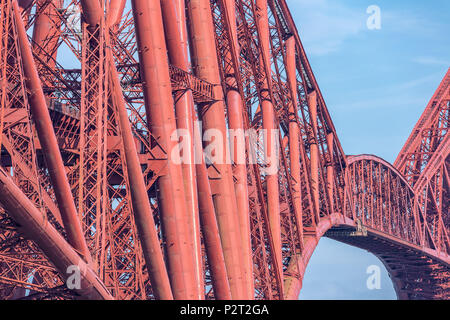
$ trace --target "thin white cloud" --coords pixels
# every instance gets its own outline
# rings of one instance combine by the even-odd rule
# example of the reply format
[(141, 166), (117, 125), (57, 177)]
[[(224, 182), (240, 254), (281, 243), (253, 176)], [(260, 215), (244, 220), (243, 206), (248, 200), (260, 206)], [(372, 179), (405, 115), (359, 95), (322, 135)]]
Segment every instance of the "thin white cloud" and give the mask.
[(357, 92), (357, 96), (367, 96), (364, 99), (352, 101), (347, 100), (344, 102), (334, 104), (333, 109), (341, 111), (346, 110), (347, 112), (353, 110), (386, 109), (393, 109), (410, 108), (410, 106), (419, 105), (424, 107), (428, 101), (421, 95), (418, 95), (416, 89), (426, 85), (432, 84), (432, 87), (442, 79), (442, 72), (439, 72), (403, 82), (383, 86), (377, 89), (372, 88), (362, 89)]
[(364, 32), (384, 32), (411, 35), (409, 34), (429, 36), (435, 36), (437, 31), (442, 30), (442, 25), (438, 22), (429, 20), (419, 13), (407, 9), (401, 10), (389, 10), (381, 5), (381, 30), (375, 31), (368, 30), (366, 23), (369, 16), (366, 11), (367, 7), (360, 5), (352, 5), (345, 1), (341, 0), (287, 0), (289, 7), (293, 13), (299, 32), (308, 54), (315, 55), (326, 55), (340, 50), (345, 41), (349, 40)]
[(300, 35), (308, 53), (314, 55), (325, 55), (339, 50), (344, 41), (364, 30), (366, 21), (366, 15), (365, 11), (351, 8), (334, 1), (326, 0), (289, 0), (288, 4), (291, 10), (295, 11), (295, 18)]
[(450, 60), (446, 60), (433, 57), (425, 56), (420, 56), (422, 57), (417, 57), (412, 59), (412, 63), (413, 62), (424, 65), (434, 65), (445, 66), (450, 67)]
[(409, 90), (428, 83), (434, 83), (438, 80), (442, 78), (442, 72), (438, 72), (438, 73), (429, 74), (429, 75), (418, 78), (408, 81), (404, 82), (400, 84), (396, 87), (396, 90), (403, 91)]
[(354, 101), (342, 103), (335, 103), (332, 108), (340, 112), (344, 111), (348, 112), (354, 110), (384, 109), (394, 109), (407, 108), (412, 105), (418, 105), (423, 104), (423, 99), (416, 97), (411, 97), (405, 94), (400, 95), (392, 94), (387, 94), (381, 97), (378, 95), (369, 96), (365, 99)]
[(383, 10), (383, 7), (381, 8), (382, 12), (382, 20), (383, 26), (389, 31), (401, 34), (418, 36), (431, 37), (431, 38), (440, 37), (440, 33), (447, 28), (442, 23), (442, 21), (429, 19), (423, 12), (413, 10), (406, 5), (402, 10)]

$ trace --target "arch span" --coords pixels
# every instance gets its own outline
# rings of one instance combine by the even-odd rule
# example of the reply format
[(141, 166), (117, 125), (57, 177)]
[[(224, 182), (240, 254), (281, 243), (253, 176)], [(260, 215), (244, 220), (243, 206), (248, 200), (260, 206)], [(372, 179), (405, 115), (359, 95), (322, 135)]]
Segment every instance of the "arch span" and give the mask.
[(344, 213), (335, 213), (321, 218), (313, 234), (306, 235), (304, 239), (304, 248), (303, 252), (290, 261), (288, 268), (299, 268), (301, 277), (287, 277), (285, 281), (285, 299), (297, 299), (302, 286), (302, 281), (309, 261), (321, 237), (324, 236), (368, 251), (378, 257), (385, 266), (393, 282), (394, 288), (399, 299), (443, 299), (449, 296), (450, 264), (450, 257), (447, 252), (432, 247), (426, 238), (427, 234), (422, 232), (424, 221), (413, 189), (396, 169), (386, 161), (374, 155), (347, 156), (348, 165), (346, 172), (345, 198)]

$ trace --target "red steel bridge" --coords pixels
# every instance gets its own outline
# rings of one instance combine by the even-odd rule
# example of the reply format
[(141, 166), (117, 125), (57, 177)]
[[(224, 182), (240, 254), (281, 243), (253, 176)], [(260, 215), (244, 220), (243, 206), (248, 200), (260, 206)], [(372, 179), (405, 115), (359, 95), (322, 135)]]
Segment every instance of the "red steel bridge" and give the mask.
[[(285, 0), (70, 0), (0, 0), (0, 299), (298, 299), (307, 263), (322, 235), (369, 251), (378, 257), (387, 268), (399, 299), (450, 299), (449, 129), (450, 71), (445, 76), (393, 165), (373, 155), (345, 155)], [(73, 265), (79, 270), (80, 286), (67, 286)], [(236, 142), (230, 156), (229, 150), (231, 129)]]

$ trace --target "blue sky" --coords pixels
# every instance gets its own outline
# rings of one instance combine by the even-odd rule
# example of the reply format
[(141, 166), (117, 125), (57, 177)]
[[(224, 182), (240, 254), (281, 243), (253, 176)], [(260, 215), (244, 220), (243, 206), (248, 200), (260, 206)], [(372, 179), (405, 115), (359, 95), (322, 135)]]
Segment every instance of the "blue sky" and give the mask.
[[(450, 11), (450, 0), (419, 1), (391, 0), (287, 0), (298, 29), (311, 65), (333, 120), (344, 151), (348, 154), (375, 154), (393, 163), (398, 153), (450, 65), (450, 21), (447, 16)], [(300, 299), (396, 299), (395, 294), (388, 276), (378, 259), (367, 252), (326, 239), (322, 239), (312, 257), (306, 272)], [(367, 290), (366, 285), (366, 268), (373, 264), (379, 265), (382, 270), (381, 290)], [(366, 23), (370, 15), (365, 11), (371, 4), (381, 8), (381, 30), (368, 30)]]

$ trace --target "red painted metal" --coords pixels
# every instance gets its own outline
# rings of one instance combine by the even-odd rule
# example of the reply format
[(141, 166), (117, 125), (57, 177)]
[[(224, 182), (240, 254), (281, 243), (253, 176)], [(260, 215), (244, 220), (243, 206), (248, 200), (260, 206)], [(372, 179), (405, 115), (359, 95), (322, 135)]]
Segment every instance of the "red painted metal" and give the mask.
[[(265, 152), (267, 159), (267, 164), (269, 167), (274, 166), (273, 160), (270, 162), (273, 156), (275, 137), (275, 130), (279, 130), (276, 121), (274, 107), (271, 100), (270, 93), (272, 85), (271, 80), (269, 62), (269, 56), (270, 52), (269, 41), (268, 8), (267, 0), (257, 0), (255, 4), (256, 6), (255, 10), (260, 14), (257, 17), (257, 28), (258, 34), (262, 48), (260, 59), (260, 72), (266, 76), (261, 88), (261, 98), (260, 107), (262, 111), (262, 129), (266, 130)], [(275, 254), (280, 274), (282, 274), (282, 252), (280, 222), (280, 197), (279, 190), (278, 169), (276, 173), (268, 173), (265, 180), (267, 187), (267, 203), (269, 222), (273, 239)]]
[(450, 68), (448, 70), (425, 109), (398, 156), (394, 164), (402, 173), (407, 178), (411, 185), (414, 185), (426, 167), (428, 162), (435, 153), (435, 152), (446, 135), (448, 127), (448, 109), (450, 78)]
[(23, 62), (23, 70), (25, 78), (25, 83), (29, 91), (28, 97), (31, 113), (34, 119), (37, 133), (44, 152), (45, 159), (48, 167), (49, 175), (53, 185), (60, 210), (63, 222), (69, 241), (88, 263), (92, 260), (84, 238), (78, 218), (74, 201), (67, 178), (63, 162), (47, 107), (40, 81), (39, 76), (34, 63), (32, 54), (17, 2), (13, 0), (13, 9), (14, 19), (17, 30), (18, 42)]
[(126, 3), (126, 0), (111, 0), (109, 3), (108, 10), (108, 14), (106, 18), (106, 23), (108, 27), (112, 27), (120, 23), (125, 7)]
[(450, 247), (449, 235), (450, 217), (448, 197), (449, 183), (449, 156), (450, 144), (448, 132), (450, 124), (450, 68), (446, 74), (428, 104), (398, 156), (394, 164), (402, 174), (414, 188), (423, 222), (424, 245), (446, 253)]
[[(301, 192), (302, 188), (301, 184), (300, 149), (300, 130), (296, 115), (297, 105), (297, 90), (295, 62), (295, 39), (291, 36), (286, 42), (286, 65), (287, 81), (290, 89), (291, 99), (291, 103), (289, 107), (289, 147), (290, 173), (292, 177), (292, 196), (293, 208), (297, 223), (297, 230), (299, 233), (299, 238), (303, 239), (303, 220), (302, 222), (303, 210), (302, 197)], [(301, 242), (301, 247), (304, 245)]]
[(199, 201), (199, 208), (200, 218), (205, 245), (205, 249), (210, 267), (210, 269), (215, 298), (219, 300), (231, 300), (231, 292), (229, 283), (227, 273), (217, 222), (209, 181), (206, 165), (204, 160), (202, 159), (201, 163), (196, 165)]
[(57, 25), (53, 23), (52, 18), (56, 16), (56, 10), (61, 9), (64, 3), (60, 0), (56, 0), (49, 3), (45, 0), (42, 0), (37, 2), (37, 10), (43, 10), (37, 16), (34, 23), (33, 34), (32, 39), (35, 53), (51, 68), (55, 67), (56, 63), (59, 35), (60, 31)]
[(226, 53), (226, 59), (231, 62), (227, 71), (226, 86), (225, 85), (228, 117), (228, 128), (241, 136), (237, 136), (233, 141), (234, 148), (232, 151), (233, 156), (232, 160), (234, 164), (233, 172), (238, 214), (242, 245), (244, 281), (247, 289), (247, 299), (253, 299), (254, 285), (251, 241), (250, 230), (250, 217), (248, 195), (248, 174), (246, 164), (241, 161), (245, 156), (245, 138), (242, 134), (245, 128), (243, 114), (244, 116), (244, 107), (242, 99), (242, 93), (238, 84), (241, 78), (238, 76), (239, 68), (239, 47), (236, 20), (236, 8), (233, 0), (220, 1), (223, 16), (222, 23), (226, 26), (228, 38), (228, 49)]
[(103, 10), (100, 1), (80, 1), (80, 4), (82, 8), (83, 15), (86, 21), (91, 27), (95, 27), (95, 26), (100, 24), (103, 16)]
[[(169, 75), (160, 4), (155, 2), (132, 1), (137, 41), (139, 48), (141, 72), (146, 110), (150, 128), (159, 141), (158, 142), (167, 152), (169, 156), (177, 151), (178, 146), (171, 136), (176, 133), (175, 116)], [(165, 239), (168, 263), (168, 270), (174, 298), (179, 299), (197, 299), (197, 286), (195, 282), (196, 276), (194, 253), (196, 252), (191, 243), (192, 231), (188, 229), (187, 207), (182, 175), (182, 167), (173, 159), (169, 158), (167, 162), (167, 174), (161, 175), (158, 179), (160, 191), (160, 200), (162, 225)]]
[(83, 298), (94, 299), (114, 299), (89, 266), (80, 257), (74, 249), (61, 235), (53, 226), (46, 221), (42, 214), (24, 194), (3, 169), (0, 169), (0, 191), (2, 195), (0, 202), (2, 206), (15, 221), (19, 223), (25, 234), (29, 237), (35, 240), (37, 244), (60, 272), (67, 277), (71, 274), (67, 272), (69, 266), (78, 266), (81, 278), (80, 288), (76, 290)]
[[(217, 130), (222, 137), (226, 137), (226, 125), (224, 115), (223, 95), (220, 84), (220, 76), (216, 53), (212, 20), (209, 1), (201, 0), (189, 1), (187, 8), (190, 25), (190, 35), (192, 55), (192, 61), (195, 75), (209, 82), (216, 84), (215, 96), (217, 100), (207, 105), (201, 105), (200, 114), (204, 131), (210, 129)], [(231, 168), (226, 162), (226, 152), (222, 152), (216, 164), (208, 170), (215, 176), (210, 181), (211, 188), (217, 219), (232, 297), (234, 299), (245, 299), (247, 293), (242, 281), (243, 273), (241, 238), (238, 219), (236, 198), (232, 180), (232, 173)], [(218, 144), (222, 151), (228, 150), (227, 141), (223, 139)]]
[(317, 95), (315, 91), (314, 91), (308, 95), (308, 100), (311, 122), (311, 126), (308, 137), (310, 141), (310, 150), (311, 184), (311, 188), (312, 196), (314, 204), (316, 221), (318, 223), (320, 219), (319, 213), (320, 215), (319, 188), (319, 152), (317, 142), (317, 133), (318, 129), (317, 118)]
[(18, 0), (18, 2), (19, 8), (21, 13), (25, 15), (27, 21), (27, 19), (32, 7), (33, 1), (34, 0)]
[(123, 143), (128, 176), (130, 187), (131, 199), (135, 216), (136, 225), (140, 237), (144, 255), (155, 298), (168, 300), (173, 299), (172, 292), (159, 241), (156, 231), (152, 210), (148, 196), (144, 179), (131, 127), (129, 121), (122, 92), (120, 87), (119, 78), (113, 60), (112, 55), (109, 56), (109, 69), (111, 73), (111, 87), (112, 100), (117, 110)]
[[(201, 249), (199, 219), (196, 176), (195, 166), (193, 130), (194, 122), (193, 123), (194, 103), (191, 90), (181, 90), (175, 93), (175, 109), (177, 129), (179, 130), (183, 140), (183, 158), (185, 159), (182, 163), (183, 179), (186, 196), (186, 202), (188, 215), (186, 219), (188, 234), (191, 238), (189, 240), (193, 249), (197, 289), (197, 299), (204, 299), (204, 292)], [(187, 36), (187, 31), (184, 1), (179, 0), (175, 2), (171, 1), (165, 1), (161, 2), (169, 61), (175, 66), (187, 72), (191, 69), (188, 59)]]
[[(214, 0), (132, 1), (130, 13), (125, 0), (63, 2), (59, 0), (0, 1), (0, 193), (0, 298), (7, 299), (112, 299), (297, 299), (308, 262), (322, 235), (371, 251), (381, 260), (389, 272), (399, 299), (448, 299), (450, 292), (449, 134), (450, 69), (436, 91), (393, 166), (373, 155), (346, 156), (343, 150), (285, 0)], [(65, 284), (67, 267), (77, 263), (87, 270), (82, 279), (82, 290), (70, 290)], [(63, 47), (74, 55), (71, 67), (57, 54)], [(77, 255), (93, 258), (89, 265)], [(84, 18), (77, 27), (78, 10)], [(270, 164), (278, 169), (274, 172), (266, 172)], [(33, 27), (31, 47), (27, 39)]]

